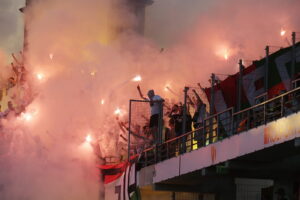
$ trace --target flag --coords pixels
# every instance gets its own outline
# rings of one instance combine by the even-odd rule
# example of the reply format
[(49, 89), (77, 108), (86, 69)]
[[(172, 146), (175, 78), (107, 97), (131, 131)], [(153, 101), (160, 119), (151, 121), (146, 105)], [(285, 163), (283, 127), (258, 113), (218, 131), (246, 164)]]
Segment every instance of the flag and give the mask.
[(102, 174), (104, 185), (104, 199), (107, 200), (136, 200), (140, 199), (140, 197), (137, 185), (136, 168), (136, 163), (138, 159), (137, 155), (136, 157), (132, 157), (130, 161), (123, 162), (115, 165), (101, 165), (100, 168)]
[[(256, 104), (256, 98), (261, 95), (267, 92), (267, 97), (272, 98), (277, 95), (278, 95), (283, 91), (287, 91), (291, 89), (290, 85), (291, 79), (292, 47), (288, 47), (280, 50), (274, 53), (269, 56), (268, 81), (268, 88), (265, 88), (266, 60), (265, 58), (258, 61), (254, 61), (253, 64), (244, 69), (242, 73), (242, 82), (241, 105), (242, 110)], [(214, 88), (214, 107), (213, 109), (214, 113), (221, 112), (228, 108), (237, 106), (239, 72), (228, 77), (224, 80), (216, 84)], [(300, 43), (296, 43), (296, 57), (295, 74), (300, 74)], [(206, 88), (205, 93), (209, 102), (211, 98), (211, 88)]]

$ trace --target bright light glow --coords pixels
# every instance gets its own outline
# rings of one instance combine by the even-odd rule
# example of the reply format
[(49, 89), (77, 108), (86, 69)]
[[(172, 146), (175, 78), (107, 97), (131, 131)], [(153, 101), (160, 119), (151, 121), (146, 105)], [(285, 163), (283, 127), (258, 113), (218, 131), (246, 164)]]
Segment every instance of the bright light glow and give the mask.
[(49, 57), (52, 61), (53, 60), (53, 56), (55, 56), (51, 53), (50, 52)]
[(224, 54), (224, 59), (227, 60), (228, 60), (229, 55), (228, 54), (226, 51)]
[(102, 104), (100, 105), (104, 105), (105, 101), (103, 98), (100, 103)]
[(142, 79), (140, 75), (135, 76), (132, 80), (134, 82), (140, 82)]
[(164, 91), (168, 92), (168, 90), (169, 92), (171, 87), (170, 84), (169, 83), (164, 86)]
[(85, 139), (86, 142), (91, 143), (92, 142), (92, 138), (90, 134), (88, 134)]
[(230, 54), (231, 54), (229, 49), (227, 48), (229, 47), (223, 46), (220, 47), (219, 46), (217, 52), (216, 50), (216, 55), (220, 57), (225, 60), (228, 60), (230, 56)]
[(121, 109), (117, 108), (114, 112), (115, 115), (120, 115), (121, 113)]
[(282, 29), (281, 28), (280, 35), (283, 36), (286, 34), (286, 30)]
[(95, 76), (96, 74), (96, 72), (94, 71), (90, 73), (91, 76)]
[(36, 74), (36, 76), (38, 80), (42, 80), (44, 78), (44, 74), (40, 73)]
[(25, 121), (31, 121), (32, 119), (32, 114), (30, 113), (24, 113), (23, 112), (22, 117)]

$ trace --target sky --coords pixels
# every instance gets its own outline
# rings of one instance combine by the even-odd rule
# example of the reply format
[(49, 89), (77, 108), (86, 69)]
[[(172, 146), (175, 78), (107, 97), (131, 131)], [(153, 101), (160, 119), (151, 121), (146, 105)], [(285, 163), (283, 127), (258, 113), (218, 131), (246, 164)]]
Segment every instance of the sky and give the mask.
[(7, 53), (17, 52), (22, 48), (23, 28), (23, 23), (22, 14), (19, 10), (19, 8), (23, 7), (24, 3), (25, 0), (1, 0), (0, 3), (0, 49), (5, 49), (3, 50)]
[[(170, 46), (191, 26), (198, 20), (199, 13), (203, 13), (208, 11), (210, 6), (216, 1), (214, 0), (207, 1), (191, 0), (184, 0), (185, 4), (182, 0), (156, 0), (155, 3), (148, 7), (146, 11), (146, 19), (145, 36), (151, 39), (163, 47)], [(23, 37), (23, 24), (22, 13), (19, 12), (19, 8), (23, 7), (25, 0), (0, 0), (0, 49), (7, 53), (17, 52), (22, 49)], [(177, 23), (168, 23), (173, 21)], [(157, 29), (156, 27), (160, 27), (162, 29)], [(183, 18), (185, 20), (179, 20)]]

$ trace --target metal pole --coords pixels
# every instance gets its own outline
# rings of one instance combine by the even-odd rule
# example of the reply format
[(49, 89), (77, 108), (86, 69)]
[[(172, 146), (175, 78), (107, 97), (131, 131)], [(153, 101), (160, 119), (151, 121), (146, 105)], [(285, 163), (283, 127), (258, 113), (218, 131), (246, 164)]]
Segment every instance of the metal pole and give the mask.
[(160, 108), (159, 117), (159, 122), (158, 126), (159, 125), (158, 129), (158, 133), (157, 142), (156, 140), (157, 144), (161, 144), (162, 142), (163, 126), (163, 102), (161, 101), (157, 103), (159, 103), (159, 110)]
[(130, 146), (131, 140), (130, 142), (131, 128), (131, 102), (132, 102), (130, 99), (129, 104), (129, 123), (128, 138), (128, 161), (130, 161)]
[[(186, 132), (186, 123), (187, 117), (186, 119), (187, 113), (187, 93), (189, 89), (189, 87), (185, 87), (184, 90), (184, 100), (183, 115), (182, 130), (182, 134), (185, 134)], [(179, 145), (180, 153), (185, 153), (186, 151), (186, 136), (182, 136), (179, 141)], [(181, 146), (180, 144), (181, 142), (182, 144)]]
[(214, 91), (215, 79), (215, 75), (216, 74), (212, 73), (211, 78), (211, 92), (210, 96), (211, 94), (210, 109), (210, 115), (213, 115), (214, 111), (214, 102), (215, 96)]
[(242, 79), (244, 67), (242, 63), (242, 61), (240, 58), (239, 63), (239, 72), (238, 87), (238, 100), (237, 104), (238, 102), (237, 107), (238, 105), (237, 110), (238, 111), (242, 110), (241, 109), (241, 101), (242, 91), (243, 81)]
[(187, 117), (186, 119), (187, 111), (187, 104), (186, 106), (187, 102), (187, 93), (189, 89), (189, 87), (185, 87), (184, 90), (184, 100), (183, 115), (183, 120), (182, 129), (182, 133), (185, 134), (186, 132), (186, 121)]
[(295, 46), (296, 42), (296, 34), (294, 31), (292, 34), (292, 56), (291, 71), (291, 89), (293, 89), (293, 85), (292, 84), (294, 79), (295, 71), (296, 55), (296, 51), (295, 47), (297, 46)]
[[(211, 78), (211, 93), (210, 110), (210, 115), (213, 115), (214, 113), (214, 105), (215, 95), (214, 90), (215, 82), (216, 78), (214, 73), (212, 73)], [(213, 118), (210, 118), (209, 121), (209, 139), (208, 137), (209, 143), (212, 143), (213, 129)]]
[(265, 66), (265, 90), (267, 98), (266, 101), (268, 98), (268, 82), (269, 66), (269, 46), (266, 46), (265, 51), (266, 51)]

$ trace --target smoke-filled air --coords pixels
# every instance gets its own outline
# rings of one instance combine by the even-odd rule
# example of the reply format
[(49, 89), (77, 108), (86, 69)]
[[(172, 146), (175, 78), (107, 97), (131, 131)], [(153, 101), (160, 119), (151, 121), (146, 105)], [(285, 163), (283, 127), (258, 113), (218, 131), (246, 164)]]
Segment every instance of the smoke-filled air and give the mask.
[[(229, 74), (237, 72), (239, 59), (247, 61), (259, 59), (264, 56), (265, 45), (287, 46), (292, 31), (300, 30), (299, 12), (300, 0), (225, 0), (214, 0), (203, 10), (196, 14), (195, 20), (169, 46), (162, 48), (158, 43), (135, 32), (138, 21), (126, 4), (126, 0), (43, 0), (34, 2), (24, 11), (27, 33), (27, 48), (21, 57), (17, 52), (15, 61), (25, 62), (25, 68), (20, 71), (27, 76), (14, 78), (21, 85), (7, 86), (6, 82), (14, 73), (4, 60), (7, 56), (0, 52), (1, 76), (1, 86), (10, 87), (12, 101), (6, 101), (1, 108), (2, 114), (7, 109), (13, 109), (1, 119), (0, 199), (5, 200), (82, 200), (86, 199), (95, 200), (101, 197), (101, 180), (97, 166), (103, 157), (114, 157), (121, 160), (127, 157), (126, 133), (120, 131), (120, 124), (127, 124), (129, 99), (140, 99), (137, 89), (138, 84), (145, 96), (149, 88), (170, 103), (183, 101), (183, 86), (197, 87), (197, 83), (208, 87), (210, 73)], [(173, 36), (160, 23), (152, 22), (151, 27), (153, 33)], [(184, 24), (184, 16), (181, 12), (182, 19), (176, 19), (177, 12), (173, 12), (167, 24)], [(158, 19), (166, 16), (162, 9), (167, 7), (161, 7), (160, 12), (154, 13)], [(177, 1), (179, 7), (183, 4), (192, 4), (192, 1)], [(157, 1), (147, 9), (161, 2)], [(189, 9), (183, 11), (188, 13)]]

